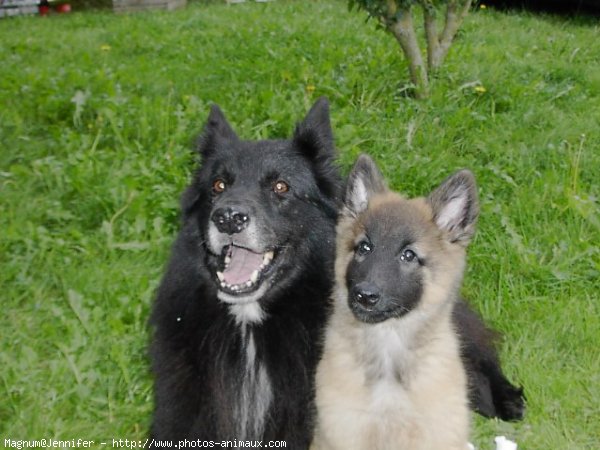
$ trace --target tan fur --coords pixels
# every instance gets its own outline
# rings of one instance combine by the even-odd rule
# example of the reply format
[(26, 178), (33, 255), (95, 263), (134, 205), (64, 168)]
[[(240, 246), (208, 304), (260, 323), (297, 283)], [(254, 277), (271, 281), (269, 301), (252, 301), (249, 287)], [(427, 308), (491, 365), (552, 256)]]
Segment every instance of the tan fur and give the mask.
[[(338, 229), (334, 310), (326, 334), (324, 354), (318, 368), (316, 381), (317, 427), (312, 449), (319, 450), (464, 450), (468, 446), (469, 416), (466, 375), (460, 358), (458, 338), (451, 321), (452, 302), (447, 295), (461, 282), (464, 267), (465, 251), (461, 245), (451, 244), (434, 224), (431, 209), (423, 198), (408, 200), (394, 193), (386, 192), (370, 200), (368, 210), (357, 218), (347, 215), (339, 222)], [(418, 252), (434, 262), (434, 268), (426, 271), (423, 296), (419, 305), (404, 317), (375, 324), (359, 322), (348, 308), (345, 278), (346, 267), (353, 257), (353, 248), (363, 229), (364, 217), (377, 213), (393, 227), (396, 220), (414, 221), (414, 227), (422, 234), (416, 244)]]

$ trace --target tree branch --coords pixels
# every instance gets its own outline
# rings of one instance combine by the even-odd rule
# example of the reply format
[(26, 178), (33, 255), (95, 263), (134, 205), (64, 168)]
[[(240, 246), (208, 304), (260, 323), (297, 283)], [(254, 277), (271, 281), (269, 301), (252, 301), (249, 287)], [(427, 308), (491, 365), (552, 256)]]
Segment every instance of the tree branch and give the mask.
[(450, 0), (448, 3), (446, 13), (446, 22), (439, 39), (439, 51), (437, 56), (433, 62), (431, 68), (436, 69), (440, 67), (446, 57), (453, 40), (459, 28), (470, 8), (472, 0)]
[(424, 27), (427, 44), (427, 61), (429, 70), (431, 70), (434, 66), (440, 50), (440, 43), (437, 32), (437, 25), (436, 21), (437, 12), (435, 7), (430, 0), (420, 0), (420, 3), (423, 10), (424, 18)]
[[(394, 4), (395, 13), (393, 17), (396, 19), (388, 23), (388, 30), (392, 33), (399, 43), (409, 63), (409, 70), (411, 79), (415, 86), (415, 94), (417, 98), (426, 98), (429, 94), (429, 87), (427, 71), (419, 46), (413, 23), (412, 14), (410, 6), (401, 6), (397, 8)], [(388, 0), (388, 12), (390, 3), (395, 3), (391, 0)]]

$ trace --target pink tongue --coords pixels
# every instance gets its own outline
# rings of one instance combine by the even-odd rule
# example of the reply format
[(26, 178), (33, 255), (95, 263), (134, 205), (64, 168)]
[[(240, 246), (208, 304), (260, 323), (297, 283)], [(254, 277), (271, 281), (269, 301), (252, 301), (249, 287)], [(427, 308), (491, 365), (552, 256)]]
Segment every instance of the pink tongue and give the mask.
[(260, 268), (263, 260), (263, 255), (238, 247), (232, 246), (230, 255), (231, 261), (223, 273), (225, 282), (231, 285), (235, 285), (245, 283), (250, 280), (252, 273)]

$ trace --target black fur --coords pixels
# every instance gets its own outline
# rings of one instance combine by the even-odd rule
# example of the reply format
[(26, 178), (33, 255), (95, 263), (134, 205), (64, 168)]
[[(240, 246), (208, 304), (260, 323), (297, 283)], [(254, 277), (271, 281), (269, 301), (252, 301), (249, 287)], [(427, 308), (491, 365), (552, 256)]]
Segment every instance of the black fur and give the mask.
[(457, 326), (460, 338), (463, 362), (468, 375), (470, 404), (473, 410), (486, 417), (497, 417), (506, 421), (517, 421), (523, 419), (525, 408), (523, 388), (516, 387), (511, 384), (501, 371), (501, 367), (495, 344), (498, 339), (498, 334), (485, 326), (480, 316), (469, 307), (463, 299), (456, 303), (453, 312), (453, 319)]
[[(269, 440), (282, 439), (293, 449), (308, 448), (312, 434), (314, 373), (321, 349), (321, 336), (325, 323), (331, 286), (335, 227), (340, 181), (333, 163), (333, 146), (325, 101), (320, 101), (298, 128), (292, 140), (250, 142), (239, 140), (233, 133), (218, 108), (213, 107), (200, 144), (203, 163), (183, 197), (183, 227), (173, 247), (171, 260), (158, 292), (152, 317), (155, 330), (152, 349), (156, 405), (151, 434), (156, 439), (191, 439), (231, 440), (240, 438), (235, 409), (239, 403), (245, 360), (244, 341), (251, 332), (256, 346), (256, 358), (267, 370), (272, 386), (273, 398), (266, 416), (264, 431), (258, 436), (247, 435), (247, 439)], [(217, 298), (218, 286), (214, 273), (218, 268), (218, 255), (213, 255), (207, 245), (209, 217), (214, 205), (223, 202), (240, 202), (258, 214), (265, 215), (264, 222), (270, 224), (270, 229), (261, 231), (277, 244), (285, 245), (272, 286), (260, 301), (266, 313), (266, 319), (257, 326), (249, 324), (246, 332), (235, 322), (226, 304)], [(287, 196), (281, 198), (272, 192), (270, 182), (282, 178), (291, 185)], [(211, 191), (212, 179), (223, 177), (231, 188), (218, 199)]]
[[(199, 143), (202, 164), (182, 198), (182, 228), (173, 246), (171, 258), (157, 294), (151, 320), (154, 330), (151, 353), (155, 384), (155, 408), (151, 431), (152, 438), (173, 440), (190, 439), (230, 440), (240, 438), (236, 417), (245, 366), (245, 347), (251, 334), (256, 346), (256, 360), (267, 370), (272, 386), (273, 399), (269, 404), (262, 433), (256, 436), (248, 434), (247, 439), (283, 439), (291, 449), (306, 449), (311, 441), (314, 415), (314, 373), (321, 351), (321, 338), (326, 321), (333, 278), (335, 226), (341, 195), (341, 182), (334, 160), (334, 150), (327, 101), (323, 98), (316, 103), (290, 140), (244, 141), (237, 137), (218, 107), (213, 107)], [(238, 325), (224, 302), (218, 298), (219, 283), (215, 275), (222, 265), (222, 256), (210, 247), (207, 232), (211, 215), (217, 205), (221, 207), (243, 206), (251, 221), (261, 220), (260, 235), (277, 249), (277, 264), (270, 275), (271, 285), (260, 301), (266, 318), (259, 324)], [(487, 357), (494, 351), (475, 339), (465, 357), (472, 358), (473, 375), (481, 389), (476, 391), (475, 405), (489, 415), (519, 413), (522, 406), (521, 392), (512, 387), (503, 376), (497, 359)], [(290, 186), (290, 191), (278, 196), (273, 192), (272, 183), (283, 178)], [(223, 180), (228, 189), (216, 195), (213, 185), (216, 179)], [(492, 398), (495, 410), (489, 407), (487, 393)], [(487, 389), (483, 384), (487, 379), (490, 383)]]

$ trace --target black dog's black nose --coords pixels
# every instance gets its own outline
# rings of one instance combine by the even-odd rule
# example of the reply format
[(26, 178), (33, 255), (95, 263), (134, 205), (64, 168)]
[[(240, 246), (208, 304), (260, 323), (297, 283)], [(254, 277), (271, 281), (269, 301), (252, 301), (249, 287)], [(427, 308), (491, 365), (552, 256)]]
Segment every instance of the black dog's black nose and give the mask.
[(245, 229), (251, 219), (248, 214), (233, 208), (227, 207), (229, 208), (220, 208), (214, 211), (211, 217), (211, 219), (219, 231), (230, 235), (238, 233)]
[(368, 282), (362, 282), (355, 285), (352, 289), (351, 294), (356, 302), (367, 308), (373, 307), (379, 301), (380, 297), (380, 293), (379, 289), (375, 284)]

